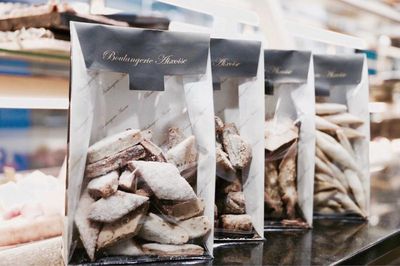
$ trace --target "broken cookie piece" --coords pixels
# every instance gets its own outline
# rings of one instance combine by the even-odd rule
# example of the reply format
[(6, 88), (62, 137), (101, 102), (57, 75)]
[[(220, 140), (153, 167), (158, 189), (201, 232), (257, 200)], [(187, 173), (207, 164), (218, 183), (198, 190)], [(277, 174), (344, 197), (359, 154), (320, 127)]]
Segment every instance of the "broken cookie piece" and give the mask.
[(144, 188), (140, 188), (136, 190), (135, 194), (147, 197), (151, 197), (153, 194), (151, 190), (147, 187), (142, 187)]
[(347, 110), (347, 106), (342, 104), (334, 103), (316, 103), (315, 106), (317, 115), (328, 115), (346, 112)]
[(297, 162), (296, 157), (297, 159), (297, 141), (295, 141), (290, 147), (287, 152), (285, 156), (281, 162), (279, 166), (278, 184), (282, 200), (285, 205), (287, 217), (290, 219), (294, 219), (296, 215), (296, 210), (295, 208), (298, 201), (298, 198), (296, 186), (296, 181), (297, 173), (296, 168)]
[(95, 199), (102, 198), (100, 197), (105, 198), (110, 196), (116, 192), (118, 188), (118, 176), (119, 176), (117, 171), (113, 171), (105, 175), (91, 180), (88, 184), (87, 188), (90, 195), (92, 197)]
[(170, 127), (168, 131), (168, 142), (167, 146), (169, 150), (170, 149), (175, 146), (182, 142), (184, 139), (184, 135), (180, 129), (176, 127)]
[(122, 151), (134, 146), (140, 142), (144, 139), (144, 135), (140, 131), (136, 129), (130, 129), (111, 136), (105, 138), (95, 143), (89, 147), (87, 155), (87, 163), (91, 164), (111, 156)]
[(146, 155), (146, 151), (143, 146), (139, 145), (134, 146), (129, 148), (125, 150), (119, 152), (111, 156), (86, 166), (85, 173), (85, 178), (91, 179), (100, 176), (104, 175), (112, 171), (116, 170), (125, 166), (129, 161), (143, 159)]
[(100, 232), (97, 242), (97, 248), (98, 250), (109, 246), (121, 240), (133, 237), (138, 233), (142, 225), (148, 209), (149, 204), (146, 202), (132, 212), (126, 215), (115, 222), (107, 224), (105, 224)]
[(248, 166), (250, 163), (252, 156), (251, 148), (249, 144), (243, 140), (241, 136), (239, 135), (236, 127), (233, 123), (225, 124), (223, 132), (223, 146), (228, 155), (229, 159), (235, 169), (242, 169)]
[(345, 125), (343, 126), (351, 125), (358, 126), (363, 124), (364, 122), (362, 119), (352, 114), (348, 113), (339, 113), (341, 114), (336, 114), (325, 116), (324, 117), (326, 120), (337, 125)]
[(224, 127), (224, 123), (223, 123), (222, 119), (217, 116), (215, 116), (215, 130), (217, 137), (220, 137), (223, 131)]
[(135, 240), (131, 239), (127, 239), (119, 242), (105, 249), (104, 252), (107, 254), (113, 255), (117, 255), (122, 256), (120, 255), (131, 256), (137, 256), (144, 255), (144, 253), (141, 248), (141, 247)]
[(120, 176), (118, 182), (119, 187), (120, 189), (125, 191), (134, 193), (136, 190), (135, 173), (128, 170), (125, 170)]
[(90, 213), (90, 208), (94, 201), (88, 194), (87, 190), (85, 190), (80, 199), (77, 210), (75, 216), (75, 223), (79, 232), (82, 243), (91, 261), (95, 260), (95, 253), (96, 245), (101, 226), (101, 224), (92, 221), (88, 219), (89, 211)]
[(277, 166), (275, 161), (269, 161), (265, 160), (265, 173), (264, 178), (265, 180), (264, 195), (265, 208), (272, 218), (281, 218), (283, 213), (283, 203), (280, 195), (278, 183), (278, 171)]
[(265, 122), (265, 149), (272, 152), (276, 150), (282, 146), (298, 138), (299, 136), (299, 128), (295, 124), (293, 120), (287, 118), (285, 119), (281, 119), (279, 122), (275, 119), (271, 119)]
[(214, 228), (218, 228), (219, 226), (218, 212), (218, 208), (216, 204), (214, 204)]
[(230, 161), (228, 157), (228, 154), (224, 152), (221, 144), (217, 142), (216, 145), (216, 158), (217, 168), (218, 168), (225, 172), (225, 171), (230, 172), (236, 172), (235, 168), (233, 166)]
[(165, 156), (160, 148), (148, 139), (144, 139), (140, 144), (147, 150), (146, 160), (150, 161), (165, 162), (166, 162), (166, 160)]
[(190, 136), (172, 148), (167, 151), (166, 155), (167, 161), (175, 165), (179, 169), (180, 173), (196, 167), (197, 163), (197, 150), (195, 138), (194, 136)]
[(171, 245), (152, 243), (148, 243), (150, 244), (145, 244), (142, 246), (143, 250), (146, 254), (161, 256), (199, 256), (204, 254), (204, 249), (200, 246), (192, 244), (176, 245)]
[(245, 200), (244, 193), (242, 192), (229, 192), (226, 197), (225, 204), (225, 208), (224, 212), (228, 214), (243, 214), (246, 212), (245, 207)]
[(189, 184), (180, 174), (178, 169), (173, 164), (169, 163), (154, 162), (142, 161), (131, 161), (128, 165), (132, 171), (136, 170), (137, 176), (143, 179), (147, 185), (152, 191), (158, 199), (165, 200), (171, 200), (184, 201), (193, 199), (198, 198), (192, 188)]
[(205, 236), (211, 229), (211, 224), (207, 217), (205, 216), (198, 216), (200, 217), (195, 217), (178, 223), (178, 226), (184, 229), (188, 233), (189, 237), (189, 239), (193, 239)]
[(134, 210), (143, 204), (148, 201), (148, 197), (138, 195), (124, 192), (118, 191), (107, 198), (102, 198), (91, 205), (91, 209), (88, 217), (93, 221), (108, 223), (114, 222), (130, 212)]
[(229, 194), (227, 193), (234, 192), (238, 192), (242, 191), (242, 186), (240, 181), (239, 178), (235, 178), (231, 183), (224, 188), (224, 193)]
[(187, 232), (181, 227), (170, 224), (157, 215), (152, 213), (149, 213), (144, 222), (139, 232), (138, 236), (145, 240), (158, 242), (164, 244), (183, 244), (188, 242), (189, 236)]
[(226, 215), (222, 215), (221, 218), (221, 227), (227, 230), (238, 231), (251, 231), (252, 229), (252, 224), (250, 215), (245, 214), (237, 215), (228, 214)]
[(190, 200), (186, 201), (177, 203), (173, 205), (162, 205), (161, 208), (162, 211), (165, 215), (174, 217), (177, 221), (184, 220), (203, 214), (205, 206), (204, 201), (203, 199), (198, 198)]

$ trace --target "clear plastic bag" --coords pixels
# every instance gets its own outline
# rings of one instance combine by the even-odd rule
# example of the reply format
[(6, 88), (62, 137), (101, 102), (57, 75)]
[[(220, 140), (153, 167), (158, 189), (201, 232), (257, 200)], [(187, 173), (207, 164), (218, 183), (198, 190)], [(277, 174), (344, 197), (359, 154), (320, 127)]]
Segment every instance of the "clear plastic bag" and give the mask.
[(315, 216), (320, 218), (359, 219), (363, 220), (367, 218), (369, 205), (369, 157), (368, 153), (369, 139), (368, 85), (368, 76), (364, 57), (360, 55), (343, 55), (337, 56), (315, 55), (314, 59), (316, 78), (316, 154), (314, 200), (314, 210)]
[(296, 227), (307, 228), (312, 226), (312, 200), (309, 196), (313, 192), (314, 150), (315, 145), (314, 132), (314, 98), (313, 75), (311, 64), (311, 56), (310, 52), (294, 51), (265, 50), (265, 63), (266, 92), (265, 99), (265, 175), (264, 198), (265, 224), (266, 228), (291, 228)]
[[(212, 98), (211, 64), (208, 58), (209, 36), (202, 35), (120, 28), (78, 23), (73, 23), (71, 32), (72, 38), (72, 73), (67, 195), (69, 228), (67, 236), (69, 255), (69, 264), (79, 264), (93, 262), (101, 264), (129, 264), (156, 261), (203, 259), (212, 257), (212, 233), (215, 159), (214, 124)], [(126, 68), (129, 74), (115, 73), (114, 65), (100, 65), (105, 63), (100, 60), (94, 62), (104, 68), (87, 70), (87, 58), (96, 59), (101, 49), (110, 49), (114, 37), (121, 33), (131, 36), (126, 39), (121, 38), (117, 48), (119, 53), (127, 51), (126, 59), (135, 47), (143, 48), (155, 57), (153, 62), (159, 59), (165, 48), (174, 56), (177, 51), (158, 44), (161, 39), (176, 48), (190, 49), (193, 57), (181, 59), (191, 66), (198, 64), (191, 73), (185, 72), (171, 61), (161, 68), (145, 66), (131, 74), (132, 60), (128, 62)], [(99, 43), (100, 47), (88, 53), (80, 46), (86, 45), (80, 35), (84, 33), (94, 37), (92, 45)], [(149, 86), (160, 85), (164, 90), (148, 90)], [(190, 40), (195, 41), (198, 49), (193, 51)], [(144, 84), (139, 81), (146, 78), (155, 80)], [(126, 73), (122, 64), (116, 69)], [(134, 83), (136, 75), (140, 77), (138, 83)], [(163, 83), (156, 83), (162, 77)]]
[(211, 39), (211, 55), (213, 67), (215, 122), (216, 148), (216, 157), (215, 220), (215, 237), (216, 241), (247, 240), (263, 240), (263, 223), (262, 196), (263, 178), (262, 174), (263, 164), (263, 150), (260, 144), (263, 140), (262, 130), (263, 104), (262, 94), (263, 84), (262, 74), (263, 70), (263, 63), (261, 49), (261, 43), (256, 41), (232, 40), (224, 39)]

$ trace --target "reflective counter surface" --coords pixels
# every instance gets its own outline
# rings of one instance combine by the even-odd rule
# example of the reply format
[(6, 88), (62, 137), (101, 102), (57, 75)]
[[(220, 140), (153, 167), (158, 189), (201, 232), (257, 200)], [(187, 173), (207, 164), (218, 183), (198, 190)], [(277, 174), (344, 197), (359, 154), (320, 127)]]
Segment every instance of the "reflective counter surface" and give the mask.
[[(301, 231), (265, 231), (265, 243), (247, 243), (215, 244), (213, 265), (325, 265), (338, 264), (347, 265), (368, 264), (366, 263), (400, 265), (400, 177), (392, 173), (385, 173), (372, 177), (371, 201), (371, 214), (368, 222), (329, 220), (314, 220), (313, 230)], [(394, 257), (381, 259), (394, 250), (396, 251)]]
[[(357, 265), (372, 264), (376, 265), (383, 264), (400, 265), (400, 176), (394, 172), (400, 173), (400, 164), (397, 171), (389, 173), (385, 171), (379, 175), (373, 175), (372, 180), (370, 217), (368, 222), (331, 220), (325, 220), (315, 219), (312, 230), (270, 231), (265, 231), (265, 242), (244, 242), (216, 243), (214, 250), (214, 260), (184, 261), (161, 263), (161, 262), (146, 264), (147, 265), (333, 265)], [(127, 261), (121, 260), (119, 264), (140, 264), (140, 261), (133, 260)], [(115, 263), (104, 261), (99, 263), (91, 263), (91, 265), (115, 265)]]

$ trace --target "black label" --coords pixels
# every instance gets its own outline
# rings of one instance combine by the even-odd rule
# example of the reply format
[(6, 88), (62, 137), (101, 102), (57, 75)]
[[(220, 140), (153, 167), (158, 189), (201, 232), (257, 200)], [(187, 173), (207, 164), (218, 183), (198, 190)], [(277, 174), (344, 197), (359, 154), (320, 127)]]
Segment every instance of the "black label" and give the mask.
[(265, 50), (264, 53), (265, 81), (265, 94), (273, 94), (273, 84), (292, 83), (306, 83), (307, 81), (311, 56), (311, 52), (306, 51), (288, 50)]
[(210, 42), (210, 48), (212, 69), (213, 83), (214, 89), (220, 89), (221, 78), (242, 77), (255, 77), (257, 74), (261, 46), (261, 42), (257, 41), (223, 39), (213, 38)]
[(329, 96), (330, 92), (330, 88), (333, 86), (339, 86), (356, 85), (360, 83), (361, 81), (364, 58), (364, 55), (351, 54), (349, 55), (314, 55), (313, 58), (314, 62), (315, 82), (315, 90), (316, 96)]
[(129, 74), (130, 90), (141, 90), (160, 91), (164, 90), (164, 76), (169, 75), (187, 75), (204, 74), (206, 70), (209, 46), (209, 35), (203, 34), (173, 32), (117, 27), (86, 23), (74, 23), (81, 47), (85, 62), (87, 68), (93, 70), (105, 70)]

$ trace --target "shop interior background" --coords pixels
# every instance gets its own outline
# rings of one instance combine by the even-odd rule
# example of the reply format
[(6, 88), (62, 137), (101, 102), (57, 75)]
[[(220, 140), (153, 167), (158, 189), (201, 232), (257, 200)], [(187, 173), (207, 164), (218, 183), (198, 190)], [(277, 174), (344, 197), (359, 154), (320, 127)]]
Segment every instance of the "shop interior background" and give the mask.
[[(315, 53), (341, 54), (365, 53), (368, 59), (370, 90), (370, 101), (369, 106), (371, 121), (370, 161), (371, 173), (371, 216), (369, 222), (372, 226), (380, 224), (382, 215), (396, 211), (400, 203), (400, 168), (398, 163), (400, 153), (400, 0), (237, 0), (201, 1), (200, 7), (209, 6), (210, 14), (204, 14), (168, 4), (168, 0), (163, 1), (143, 0), (78, 0), (76, 1), (49, 1), (50, 3), (65, 4), (81, 14), (99, 14), (111, 17), (138, 15), (131, 24), (166, 29), (171, 21), (212, 27), (216, 16), (227, 7), (252, 11), (257, 14), (259, 27), (237, 23), (232, 27), (261, 37), (268, 48), (310, 50)], [(38, 169), (57, 177), (60, 173), (66, 155), (67, 143), (69, 83), (69, 48), (68, 33), (61, 31), (51, 35), (49, 43), (43, 42), (44, 47), (39, 54), (35, 52), (27, 52), (19, 49), (24, 37), (21, 33), (15, 35), (1, 31), (0, 36), (0, 174), (0, 185), (6, 181), (11, 172), (28, 173)], [(48, 3), (47, 1), (0, 1), (0, 20), (11, 12), (13, 8)], [(219, 25), (230, 22), (223, 18), (219, 18)], [(394, 226), (398, 225), (400, 219), (389, 222)]]

